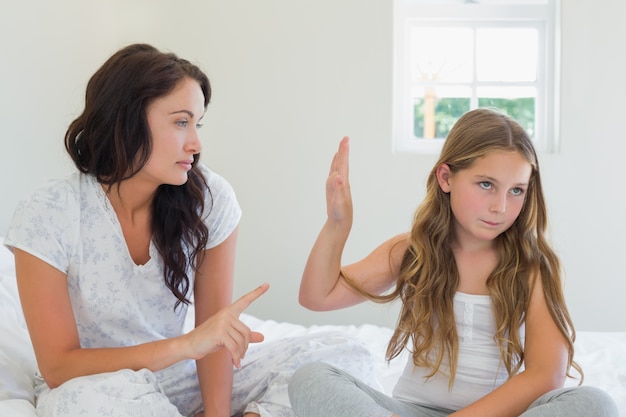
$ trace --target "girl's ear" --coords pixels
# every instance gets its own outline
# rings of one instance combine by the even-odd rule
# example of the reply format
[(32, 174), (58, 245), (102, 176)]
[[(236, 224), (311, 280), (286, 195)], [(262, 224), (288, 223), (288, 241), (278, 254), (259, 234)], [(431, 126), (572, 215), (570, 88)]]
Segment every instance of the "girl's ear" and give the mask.
[(444, 193), (450, 193), (450, 183), (449, 181), (452, 175), (452, 173), (448, 164), (443, 163), (437, 167), (436, 172), (437, 179), (440, 187)]

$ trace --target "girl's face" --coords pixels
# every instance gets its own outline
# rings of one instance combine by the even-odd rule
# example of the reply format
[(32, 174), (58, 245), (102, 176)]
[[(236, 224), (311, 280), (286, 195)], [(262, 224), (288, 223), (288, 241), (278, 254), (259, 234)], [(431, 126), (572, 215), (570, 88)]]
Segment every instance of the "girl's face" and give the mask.
[(171, 93), (165, 96), (158, 98), (148, 105), (146, 112), (148, 125), (152, 138), (152, 152), (140, 175), (157, 184), (183, 185), (188, 180), (187, 174), (196, 154), (200, 153), (202, 146), (198, 133), (199, 122), (204, 113), (204, 96), (198, 82), (190, 78), (183, 78)]
[(468, 168), (452, 173), (446, 164), (442, 164), (436, 171), (440, 186), (443, 191), (450, 194), (450, 202), (454, 220), (454, 230), (456, 242), (461, 245), (484, 246), (485, 243), (490, 244), (499, 235), (508, 229), (515, 221), (522, 210), (532, 169), (530, 163), (518, 152), (494, 151), (477, 160)]

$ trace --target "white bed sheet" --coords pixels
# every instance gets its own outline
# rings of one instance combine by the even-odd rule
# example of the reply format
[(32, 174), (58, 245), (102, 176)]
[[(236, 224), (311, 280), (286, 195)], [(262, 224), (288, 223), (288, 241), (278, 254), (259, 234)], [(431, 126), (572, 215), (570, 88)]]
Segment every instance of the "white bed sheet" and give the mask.
[[(0, 239), (0, 417), (36, 417), (33, 403), (32, 382), (36, 366), (17, 296), (12, 255), (1, 244)], [(592, 385), (604, 389), (616, 400), (622, 417), (626, 417), (626, 332), (579, 332), (576, 344), (576, 361), (582, 365), (585, 372), (585, 385)], [(342, 326), (332, 325), (304, 326), (292, 323), (263, 320), (253, 316), (244, 314), (241, 318), (253, 329), (264, 333), (267, 343), (285, 337), (313, 334), (317, 332), (337, 331), (363, 341), (368, 345), (376, 359), (376, 372), (378, 383), (386, 393), (390, 393), (405, 364), (406, 355), (401, 356), (388, 363), (384, 360), (386, 344), (393, 331), (389, 328), (372, 325)], [(577, 381), (568, 381), (568, 385), (575, 385)]]

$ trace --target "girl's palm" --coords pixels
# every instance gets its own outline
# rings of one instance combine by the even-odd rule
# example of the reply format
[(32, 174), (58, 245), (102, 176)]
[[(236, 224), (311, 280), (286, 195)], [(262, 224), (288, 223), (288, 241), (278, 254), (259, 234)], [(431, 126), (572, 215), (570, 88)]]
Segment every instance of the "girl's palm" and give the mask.
[(349, 180), (349, 141), (348, 137), (344, 137), (340, 143), (339, 148), (332, 161), (329, 174), (326, 183), (327, 214), (329, 219), (338, 222), (347, 222), (351, 224), (352, 220), (352, 204)]

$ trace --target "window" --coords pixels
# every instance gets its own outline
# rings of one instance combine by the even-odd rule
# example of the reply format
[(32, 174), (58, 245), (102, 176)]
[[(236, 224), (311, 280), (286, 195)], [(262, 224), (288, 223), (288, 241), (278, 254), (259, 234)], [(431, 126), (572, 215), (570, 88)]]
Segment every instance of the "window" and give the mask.
[(438, 153), (451, 127), (463, 113), (478, 107), (495, 107), (514, 118), (527, 130), (539, 151), (554, 152), (558, 145), (558, 0), (394, 0), (394, 56), (393, 151), (404, 152)]

